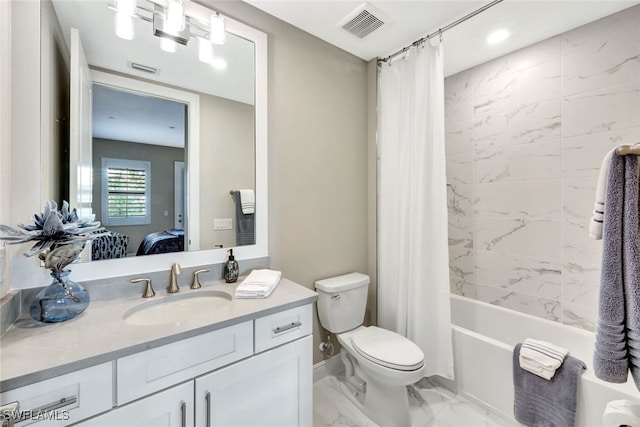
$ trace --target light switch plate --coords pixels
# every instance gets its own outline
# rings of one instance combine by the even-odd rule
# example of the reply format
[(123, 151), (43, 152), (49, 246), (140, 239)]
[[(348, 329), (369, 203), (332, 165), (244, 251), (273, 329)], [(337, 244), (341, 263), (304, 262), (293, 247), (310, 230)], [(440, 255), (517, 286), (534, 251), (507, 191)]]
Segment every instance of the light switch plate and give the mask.
[(232, 218), (220, 218), (218, 219), (214, 219), (214, 230), (229, 230), (233, 229), (233, 225)]

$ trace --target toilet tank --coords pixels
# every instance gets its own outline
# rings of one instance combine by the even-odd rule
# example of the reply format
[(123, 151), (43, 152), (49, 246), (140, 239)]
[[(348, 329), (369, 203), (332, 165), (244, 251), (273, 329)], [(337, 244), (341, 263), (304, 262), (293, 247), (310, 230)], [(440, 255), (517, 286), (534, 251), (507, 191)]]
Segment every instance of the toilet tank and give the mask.
[(319, 319), (325, 329), (333, 333), (341, 333), (356, 328), (362, 324), (364, 320), (368, 291), (370, 280), (368, 276), (360, 273), (351, 273), (343, 275), (315, 281), (315, 288), (319, 295), (317, 303)]

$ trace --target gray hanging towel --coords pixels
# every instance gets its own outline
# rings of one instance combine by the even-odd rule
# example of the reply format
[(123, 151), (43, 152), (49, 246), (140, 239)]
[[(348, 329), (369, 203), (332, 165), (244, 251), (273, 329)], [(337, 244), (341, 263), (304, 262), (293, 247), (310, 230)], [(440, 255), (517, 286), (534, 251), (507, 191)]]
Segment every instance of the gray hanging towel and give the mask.
[(626, 382), (628, 375), (628, 358), (625, 314), (626, 314), (623, 274), (623, 249), (622, 245), (625, 181), (625, 158), (613, 153), (611, 157), (611, 162), (609, 166), (605, 199), (605, 210), (603, 232), (603, 248), (599, 305), (599, 315), (595, 349), (593, 359), (595, 376), (603, 380), (615, 383), (621, 383)]
[(514, 347), (513, 358), (514, 405), (514, 415), (517, 421), (529, 427), (573, 427), (575, 423), (575, 417), (577, 404), (578, 382), (581, 375), (586, 366), (582, 361), (569, 355), (565, 357), (564, 361), (558, 369), (552, 379), (548, 380), (520, 368), (519, 357), (521, 342)]
[(625, 295), (625, 312), (626, 333), (629, 368), (636, 386), (640, 391), (640, 221), (639, 217), (640, 203), (640, 183), (638, 167), (638, 158), (634, 155), (628, 155), (623, 157), (625, 163), (624, 200), (622, 226), (622, 273)]
[(240, 191), (234, 191), (233, 196), (235, 204), (236, 220), (236, 246), (252, 245), (255, 244), (255, 213), (244, 214), (242, 208), (242, 204), (240, 195)]

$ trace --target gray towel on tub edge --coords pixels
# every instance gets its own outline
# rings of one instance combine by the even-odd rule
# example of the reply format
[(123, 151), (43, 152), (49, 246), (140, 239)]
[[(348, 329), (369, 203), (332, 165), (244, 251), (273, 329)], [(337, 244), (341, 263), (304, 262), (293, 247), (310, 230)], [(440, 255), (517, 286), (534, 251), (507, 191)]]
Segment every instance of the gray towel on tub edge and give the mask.
[(586, 366), (581, 360), (568, 355), (551, 380), (547, 380), (520, 368), (518, 356), (519, 357), (521, 342), (514, 347), (513, 358), (514, 405), (514, 415), (517, 421), (529, 427), (573, 427), (575, 423), (579, 378)]

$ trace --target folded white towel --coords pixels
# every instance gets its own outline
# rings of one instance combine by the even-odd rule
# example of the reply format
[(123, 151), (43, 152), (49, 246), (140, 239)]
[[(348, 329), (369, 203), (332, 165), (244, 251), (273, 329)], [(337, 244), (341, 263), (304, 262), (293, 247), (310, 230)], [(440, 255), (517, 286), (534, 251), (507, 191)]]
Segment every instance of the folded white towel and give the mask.
[(542, 367), (534, 363), (531, 363), (528, 359), (524, 358), (520, 354), (519, 359), (520, 368), (548, 380), (552, 379), (558, 369), (550, 369)]
[(568, 353), (567, 349), (557, 346), (547, 342), (528, 338), (522, 344), (520, 349), (519, 360), (521, 368), (547, 379), (551, 379), (555, 375), (555, 371), (561, 366)]
[(253, 270), (236, 289), (235, 296), (237, 298), (266, 298), (271, 294), (281, 280), (282, 274), (280, 271), (265, 269), (261, 269), (259, 270)]
[(253, 189), (240, 189), (240, 197), (241, 207), (243, 214), (251, 214), (255, 213), (255, 194)]
[(599, 240), (602, 239), (604, 216), (604, 211), (605, 207), (604, 205), (605, 195), (609, 165), (611, 160), (611, 156), (615, 149), (612, 149), (604, 156), (598, 177), (594, 207), (591, 219), (589, 223), (589, 237)]

